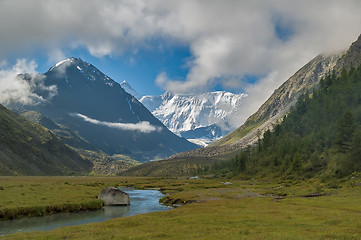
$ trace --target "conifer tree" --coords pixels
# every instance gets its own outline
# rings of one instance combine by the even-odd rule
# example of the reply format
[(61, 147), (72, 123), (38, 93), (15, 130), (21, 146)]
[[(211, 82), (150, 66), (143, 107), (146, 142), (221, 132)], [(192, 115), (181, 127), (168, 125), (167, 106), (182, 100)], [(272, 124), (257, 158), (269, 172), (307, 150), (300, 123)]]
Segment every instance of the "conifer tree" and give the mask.
[(353, 115), (351, 111), (346, 111), (342, 116), (338, 122), (337, 129), (337, 133), (336, 144), (338, 148), (338, 151), (344, 153), (348, 152), (351, 148), (354, 129), (355, 128), (354, 119)]

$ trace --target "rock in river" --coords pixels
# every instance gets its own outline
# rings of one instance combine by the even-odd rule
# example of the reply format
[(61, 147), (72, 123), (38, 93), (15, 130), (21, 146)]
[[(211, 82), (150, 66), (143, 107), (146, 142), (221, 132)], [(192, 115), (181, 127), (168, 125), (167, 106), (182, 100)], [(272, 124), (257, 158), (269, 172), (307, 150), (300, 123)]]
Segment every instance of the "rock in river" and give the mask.
[(119, 206), (130, 205), (129, 195), (121, 190), (117, 188), (113, 187), (110, 187), (105, 189), (99, 194), (98, 198), (104, 201), (105, 205), (108, 206)]

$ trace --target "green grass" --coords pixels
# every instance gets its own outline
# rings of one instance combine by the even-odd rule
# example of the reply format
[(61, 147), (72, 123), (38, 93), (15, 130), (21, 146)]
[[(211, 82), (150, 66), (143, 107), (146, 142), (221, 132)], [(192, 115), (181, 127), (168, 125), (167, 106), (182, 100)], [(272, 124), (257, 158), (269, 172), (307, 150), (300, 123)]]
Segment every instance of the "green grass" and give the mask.
[[(52, 186), (56, 188), (58, 193), (65, 197), (54, 197), (59, 204), (73, 193), (73, 199), (85, 201), (92, 199), (106, 186), (134, 186), (141, 189), (150, 188), (160, 188), (166, 193), (169, 200), (176, 202), (194, 202), (169, 211), (153, 213), (115, 219), (99, 223), (68, 227), (46, 232), (19, 233), (12, 235), (5, 236), (4, 239), (358, 239), (361, 234), (361, 206), (358, 202), (361, 198), (361, 179), (340, 179), (336, 184), (322, 181), (318, 179), (312, 179), (305, 181), (295, 180), (291, 181), (281, 180), (266, 181), (262, 180), (245, 180), (233, 179), (229, 180), (215, 179), (158, 178), (136, 178), (114, 177), (105, 178), (93, 177), (82, 177), (68, 178), (64, 177), (50, 178), (22, 178), (0, 179), (0, 184), (3, 188), (0, 192), (2, 197), (14, 188), (26, 188), (32, 185), (33, 191)], [(305, 198), (304, 196), (318, 191), (324, 193), (322, 197)], [(13, 206), (20, 206), (20, 199), (16, 202), (16, 197), (12, 197)], [(49, 199), (52, 197), (50, 193), (45, 193), (38, 197)], [(228, 185), (223, 184), (226, 180), (233, 183)], [(35, 200), (27, 204), (35, 204)], [(0, 199), (2, 205), (5, 199)]]
[(219, 146), (230, 144), (234, 141), (242, 138), (255, 129), (262, 125), (263, 122), (257, 122), (255, 123), (254, 123), (242, 126), (237, 129), (226, 136), (210, 144), (210, 146), (214, 147)]
[(90, 160), (93, 164), (93, 168), (89, 175), (94, 176), (114, 176), (119, 173), (127, 170), (132, 167), (136, 166), (141, 164), (139, 162), (126, 155), (118, 154), (111, 156), (101, 151), (94, 151), (74, 148), (72, 148), (85, 158)]
[(0, 219), (17, 218), (24, 216), (36, 216), (50, 214), (58, 212), (78, 211), (88, 209), (99, 209), (103, 203), (96, 198), (102, 189), (121, 183), (121, 179), (109, 178), (71, 177), (0, 177)]
[[(101, 207), (100, 203), (97, 199), (99, 193), (105, 188), (112, 186), (132, 186), (139, 189), (150, 188), (162, 188), (167, 187), (168, 191), (178, 191), (181, 185), (184, 185), (186, 179), (144, 178), (104, 177), (27, 177), (0, 177), (0, 219), (17, 218), (24, 216), (36, 216), (55, 213), (62, 211), (76, 211), (88, 209), (92, 209)], [(193, 185), (183, 188), (190, 189)], [(212, 180), (202, 180), (210, 182)]]

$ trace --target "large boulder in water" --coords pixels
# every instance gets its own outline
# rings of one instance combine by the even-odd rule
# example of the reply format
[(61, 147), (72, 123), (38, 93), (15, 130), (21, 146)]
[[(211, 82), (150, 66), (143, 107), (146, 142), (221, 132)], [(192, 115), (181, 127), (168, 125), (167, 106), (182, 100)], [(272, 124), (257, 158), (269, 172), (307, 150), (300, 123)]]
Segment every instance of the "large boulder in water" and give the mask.
[(130, 205), (130, 202), (129, 195), (121, 190), (117, 188), (113, 187), (110, 187), (105, 189), (99, 194), (98, 198), (104, 201), (105, 205), (108, 206), (123, 206)]

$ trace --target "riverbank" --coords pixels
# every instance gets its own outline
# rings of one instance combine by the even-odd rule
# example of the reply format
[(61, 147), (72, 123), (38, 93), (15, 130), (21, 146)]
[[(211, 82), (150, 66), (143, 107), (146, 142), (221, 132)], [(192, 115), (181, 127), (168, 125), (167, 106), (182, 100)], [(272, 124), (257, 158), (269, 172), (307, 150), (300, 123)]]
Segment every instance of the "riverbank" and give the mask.
[(0, 211), (0, 220), (6, 220), (15, 219), (23, 217), (35, 217), (60, 213), (75, 212), (91, 210), (96, 210), (101, 208), (104, 206), (103, 201), (99, 200), (90, 200), (92, 201), (81, 203), (73, 203), (56, 205), (50, 204), (52, 205), (47, 205), (26, 207), (2, 208)]
[(97, 199), (100, 192), (107, 187), (133, 187), (136, 189), (160, 189), (166, 187), (167, 191), (180, 191), (179, 186), (184, 185), (184, 179), (145, 178), (119, 177), (66, 177), (62, 176), (54, 177), (28, 177), (23, 176), (19, 177), (0, 177), (0, 220), (14, 219), (24, 217), (40, 216), (65, 212), (74, 212), (86, 210), (94, 210), (103, 207), (103, 202)]
[[(158, 188), (168, 194), (163, 200), (184, 206), (171, 211), (151, 213), (116, 219), (100, 223), (69, 227), (45, 232), (39, 232), (21, 233), (4, 237), (4, 239), (24, 239), (28, 238), (41, 239), (102, 239), (106, 238), (125, 239), (357, 239), (361, 234), (361, 206), (359, 202), (361, 198), (361, 179), (357, 176), (351, 178), (328, 181), (320, 179), (286, 180), (255, 180), (225, 179), (147, 178), (122, 178), (99, 181), (105, 184), (127, 184), (140, 188)], [(83, 178), (70, 183), (75, 184), (79, 181), (91, 183), (94, 179)]]
[(40, 216), (59, 213), (70, 212), (74, 212), (99, 209), (103, 206), (103, 201), (97, 199), (99, 193), (103, 189), (109, 186), (116, 186), (123, 183), (123, 179), (107, 177), (0, 177), (0, 220), (14, 219), (24, 217)]
[(105, 206), (98, 210), (63, 213), (42, 216), (40, 217), (29, 217), (5, 221), (1, 221), (0, 228), (0, 237), (10, 234), (22, 232), (41, 231), (48, 231), (67, 226), (74, 226), (92, 223), (100, 223), (115, 218), (124, 217), (153, 212), (170, 210), (173, 209), (159, 203), (159, 199), (164, 195), (162, 193), (156, 190), (136, 190), (132, 188), (122, 188), (129, 196), (131, 203), (129, 206)]

